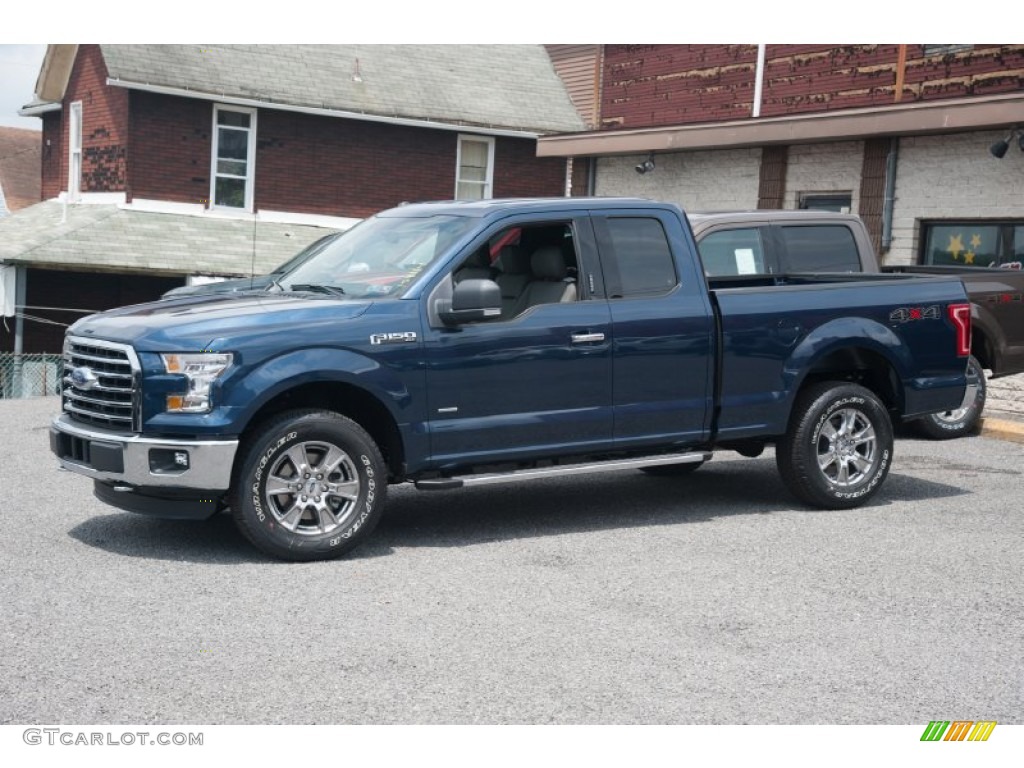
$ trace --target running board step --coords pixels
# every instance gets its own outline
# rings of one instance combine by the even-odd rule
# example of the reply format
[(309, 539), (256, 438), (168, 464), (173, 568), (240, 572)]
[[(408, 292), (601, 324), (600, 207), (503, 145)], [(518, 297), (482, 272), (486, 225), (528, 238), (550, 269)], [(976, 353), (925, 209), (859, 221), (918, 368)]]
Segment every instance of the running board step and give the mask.
[(470, 486), (484, 485), (531, 480), (545, 477), (573, 475), (625, 470), (654, 466), (688, 463), (697, 463), (709, 460), (713, 454), (709, 452), (690, 452), (692, 453), (668, 454), (628, 459), (618, 459), (581, 464), (557, 465), (539, 468), (524, 469), (505, 472), (447, 477), (419, 480), (415, 481), (415, 488), (422, 490), (450, 490)]

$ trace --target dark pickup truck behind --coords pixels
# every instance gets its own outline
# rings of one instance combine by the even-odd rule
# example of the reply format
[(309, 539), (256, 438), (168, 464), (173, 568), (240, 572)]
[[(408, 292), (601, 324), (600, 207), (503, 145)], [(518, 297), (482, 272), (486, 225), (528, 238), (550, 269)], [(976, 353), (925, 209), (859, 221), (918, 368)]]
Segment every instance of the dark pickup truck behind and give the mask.
[(714, 276), (814, 272), (876, 273), (953, 276), (963, 281), (971, 301), (972, 325), (972, 353), (968, 368), (968, 384), (963, 401), (957, 407), (915, 420), (912, 426), (927, 436), (939, 439), (958, 437), (977, 431), (986, 399), (986, 368), (993, 378), (1024, 372), (1024, 272), (1015, 269), (962, 266), (880, 266), (864, 224), (857, 215), (815, 211), (760, 210), (745, 212), (690, 213), (690, 220), (707, 275)]
[(365, 220), (262, 291), (165, 300), (89, 316), (68, 329), (62, 412), (53, 422), (50, 445), (63, 467), (93, 479), (96, 496), (115, 507), (159, 516), (201, 518), (229, 508), (241, 532), (259, 548), (278, 557), (301, 560), (336, 557), (364, 540), (381, 515), (388, 484), (410, 481), (425, 490), (526, 480), (543, 475), (636, 469), (683, 474), (700, 466), (719, 448), (756, 456), (771, 443), (785, 484), (804, 503), (826, 508), (857, 507), (878, 492), (893, 462), (892, 421), (956, 407), (964, 397), (971, 314), (963, 284), (955, 277), (777, 274), (706, 280), (686, 216), (676, 206), (644, 200), (569, 198), (404, 205)]

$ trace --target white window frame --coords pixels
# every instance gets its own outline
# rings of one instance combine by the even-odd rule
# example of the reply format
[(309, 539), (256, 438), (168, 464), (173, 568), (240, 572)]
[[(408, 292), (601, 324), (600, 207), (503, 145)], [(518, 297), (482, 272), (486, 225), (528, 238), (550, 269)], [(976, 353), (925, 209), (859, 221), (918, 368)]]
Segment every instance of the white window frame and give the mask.
[[(484, 193), (482, 199), (489, 199), (493, 197), (493, 178), (494, 168), (495, 138), (491, 136), (468, 134), (458, 134), (456, 161), (454, 199), (459, 199), (459, 183), (474, 184), (482, 184)], [(461, 180), (459, 176), (462, 164), (461, 160), (463, 141), (469, 141), (488, 144), (486, 175), (484, 183), (474, 180)]]
[(69, 133), (68, 199), (74, 201), (79, 200), (81, 193), (82, 165), (83, 124), (82, 101), (78, 101), (70, 103), (69, 114)]
[[(243, 210), (251, 213), (254, 208), (254, 191), (257, 123), (257, 109), (216, 104), (213, 109), (212, 124), (210, 189), (208, 209), (222, 211), (238, 211)], [(218, 116), (221, 111), (228, 112), (244, 113), (250, 116), (250, 124), (248, 129), (228, 127), (232, 130), (248, 130), (247, 145), (247, 155), (244, 200), (244, 208), (240, 209), (233, 206), (216, 205), (216, 182), (218, 177), (217, 164), (219, 149), (219, 131)], [(221, 174), (228, 178), (241, 178), (243, 177)]]

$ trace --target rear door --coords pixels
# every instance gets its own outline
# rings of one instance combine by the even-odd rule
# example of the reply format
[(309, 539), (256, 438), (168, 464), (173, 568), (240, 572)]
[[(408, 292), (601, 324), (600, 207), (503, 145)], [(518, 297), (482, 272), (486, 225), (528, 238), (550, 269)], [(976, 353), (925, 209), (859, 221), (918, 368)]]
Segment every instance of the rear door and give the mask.
[(701, 441), (710, 425), (713, 369), (713, 321), (707, 289), (689, 238), (670, 211), (625, 209), (592, 213), (614, 333), (612, 364), (614, 435), (617, 446), (689, 444)]

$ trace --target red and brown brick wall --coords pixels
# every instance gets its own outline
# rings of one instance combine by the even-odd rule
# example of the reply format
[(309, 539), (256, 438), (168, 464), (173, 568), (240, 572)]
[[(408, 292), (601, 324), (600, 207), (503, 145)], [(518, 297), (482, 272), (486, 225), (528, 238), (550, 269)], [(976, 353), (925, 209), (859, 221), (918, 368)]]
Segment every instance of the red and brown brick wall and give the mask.
[(606, 45), (605, 49), (601, 113), (601, 128), (620, 129), (735, 119), (751, 116), (757, 57), (757, 45)]
[[(926, 56), (923, 45), (906, 45), (904, 63), (900, 66), (900, 45), (767, 45), (766, 49), (761, 116), (768, 117), (966, 97), (1020, 91), (1024, 86), (1024, 45), (973, 45), (968, 49)], [(757, 51), (754, 45), (606, 45), (601, 128), (609, 130), (662, 126), (750, 118), (752, 113)]]
[[(59, 189), (67, 190), (70, 103), (82, 101), (82, 192), (118, 192), (126, 190), (126, 169), (128, 130), (128, 90), (106, 86), (107, 70), (98, 45), (80, 45), (63, 99), (61, 116), (63, 145), (60, 152)], [(44, 178), (44, 187), (51, 188), (53, 184), (52, 177)]]
[[(255, 204), (257, 209), (361, 218), (405, 201), (447, 199), (454, 197), (458, 133), (263, 109), (257, 116), (257, 146), (255, 162)], [(131, 105), (130, 197), (206, 204), (210, 191), (210, 168), (213, 103), (202, 101), (133, 91)], [(564, 159), (536, 157), (534, 140), (499, 137), (495, 145), (494, 196), (561, 195), (564, 188)]]
[(42, 115), (42, 133), (41, 172), (41, 196), (43, 200), (55, 198), (66, 186), (66, 175), (62, 176), (62, 170), (65, 166), (65, 146), (63, 130), (63, 111), (47, 112)]
[(138, 91), (131, 91), (130, 141), (128, 197), (207, 205), (210, 193), (213, 106), (210, 102)]

